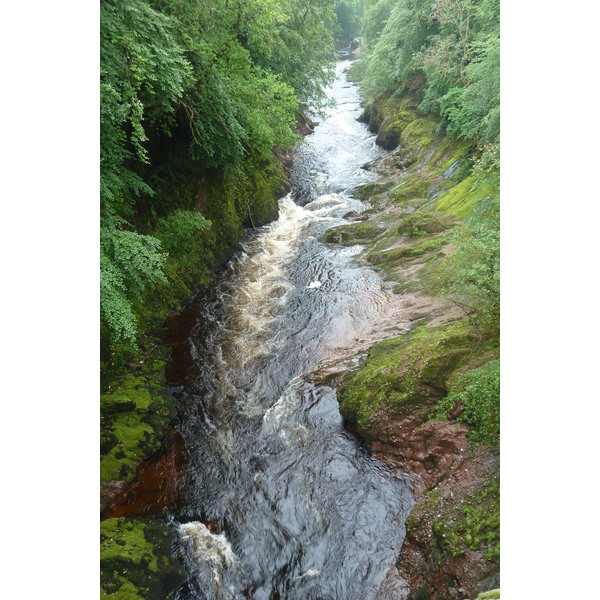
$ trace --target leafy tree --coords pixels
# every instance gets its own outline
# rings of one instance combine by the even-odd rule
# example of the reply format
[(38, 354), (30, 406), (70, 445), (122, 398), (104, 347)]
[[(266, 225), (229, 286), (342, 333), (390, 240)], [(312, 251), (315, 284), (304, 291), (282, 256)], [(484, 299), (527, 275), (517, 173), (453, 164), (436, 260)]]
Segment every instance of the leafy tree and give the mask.
[[(101, 327), (105, 344), (108, 337), (113, 351), (134, 349), (141, 298), (160, 280), (181, 275), (194, 259), (213, 258), (237, 235), (249, 210), (250, 200), (238, 197), (252, 189), (252, 182), (272, 163), (275, 153), (289, 148), (297, 139), (293, 131), (299, 110), (310, 102), (324, 100), (324, 87), (331, 79), (334, 56), (333, 31), (337, 20), (332, 0), (101, 0), (101, 203)], [(208, 198), (209, 205), (202, 209), (210, 215), (216, 230), (203, 250), (198, 237), (211, 223), (189, 209), (198, 203), (189, 190), (180, 195), (179, 190), (197, 172), (221, 188)]]
[(162, 268), (166, 259), (166, 254), (162, 253), (160, 241), (153, 237), (122, 229), (121, 223), (103, 227), (101, 231), (101, 260), (100, 267), (101, 277), (100, 296), (101, 318), (109, 328), (112, 344), (119, 343), (128, 349), (136, 349), (137, 319), (131, 303), (131, 298), (141, 299), (142, 294), (148, 287), (152, 288), (156, 279), (164, 279)]
[(143, 143), (148, 140), (143, 121), (148, 120), (154, 125), (168, 124), (190, 75), (190, 68), (175, 38), (176, 21), (154, 10), (144, 0), (102, 0), (100, 13), (101, 37), (101, 193), (103, 217), (119, 211), (131, 214), (132, 208), (129, 199), (142, 193), (152, 193), (151, 189), (136, 172), (133, 166), (133, 161), (148, 162), (148, 155)]
[(408, 88), (420, 92), (420, 109), (440, 116), (440, 128), (446, 128), (449, 134), (481, 143), (494, 140), (499, 135), (499, 0), (399, 0), (395, 2), (380, 0), (367, 9), (363, 29), (366, 45), (365, 89), (372, 98), (385, 92), (399, 93)]
[[(429, 17), (433, 0), (401, 0), (392, 5), (391, 11), (373, 46), (368, 52), (365, 84), (369, 94), (377, 95), (387, 90), (398, 92), (404, 89), (418, 73), (413, 62), (413, 57), (423, 46), (428, 38), (437, 31), (437, 26)], [(386, 7), (383, 3), (378, 14), (383, 17), (386, 13)], [(370, 34), (378, 30), (378, 26), (370, 24)]]
[(500, 132), (500, 42), (499, 37), (490, 34), (485, 40), (474, 42), (471, 46), (473, 60), (465, 69), (465, 87), (456, 87), (451, 89), (439, 100), (441, 116), (446, 119), (448, 133), (461, 138), (473, 139), (479, 142), (496, 139)]
[(359, 34), (360, 28), (360, 21), (364, 12), (364, 4), (362, 0), (337, 0), (335, 4), (335, 11), (339, 28), (339, 36), (346, 40), (350, 40), (354, 38)]

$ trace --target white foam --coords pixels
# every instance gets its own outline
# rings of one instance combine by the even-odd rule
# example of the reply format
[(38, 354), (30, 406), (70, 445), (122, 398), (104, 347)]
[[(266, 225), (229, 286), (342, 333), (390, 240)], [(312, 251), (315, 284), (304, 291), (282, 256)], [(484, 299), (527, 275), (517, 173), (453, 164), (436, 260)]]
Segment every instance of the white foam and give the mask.
[(263, 418), (262, 433), (266, 435), (277, 433), (282, 440), (289, 446), (290, 440), (285, 428), (282, 427), (282, 423), (295, 411), (299, 403), (299, 398), (294, 386), (289, 386), (275, 404), (270, 407), (265, 413)]
[(212, 574), (213, 581), (217, 589), (221, 589), (223, 584), (223, 574), (227, 569), (237, 568), (237, 559), (227, 538), (222, 534), (217, 535), (210, 532), (208, 528), (201, 522), (190, 522), (178, 525), (178, 534), (180, 542), (185, 549), (189, 559), (187, 567), (192, 569), (196, 565), (200, 564), (208, 566)]

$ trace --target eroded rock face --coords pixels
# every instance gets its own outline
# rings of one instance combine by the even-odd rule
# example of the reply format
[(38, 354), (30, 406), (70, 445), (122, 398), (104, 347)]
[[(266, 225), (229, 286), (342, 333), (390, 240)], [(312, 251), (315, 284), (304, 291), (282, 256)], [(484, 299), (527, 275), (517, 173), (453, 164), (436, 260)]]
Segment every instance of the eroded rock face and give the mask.
[[(416, 417), (397, 418), (379, 413), (374, 420), (376, 436), (371, 445), (374, 457), (413, 475), (415, 484), (415, 494), (418, 502), (407, 525), (407, 533), (397, 564), (398, 572), (389, 574), (388, 588), (394, 582), (393, 589), (403, 590), (401, 598), (425, 600), (429, 599), (452, 600), (475, 598), (479, 593), (499, 586), (499, 561), (486, 559), (484, 550), (466, 550), (461, 556), (452, 556), (444, 546), (443, 535), (436, 527), (436, 521), (447, 519), (452, 510), (463, 505), (499, 467), (499, 456), (482, 447), (468, 452), (467, 428), (455, 421), (424, 421)], [(436, 494), (436, 503), (426, 501), (428, 491)], [(382, 588), (380, 598), (387, 598), (386, 588)]]
[(376, 139), (377, 144), (387, 150), (394, 150), (398, 145), (400, 140), (401, 132), (400, 128), (391, 125), (384, 122), (381, 127)]
[(401, 469), (419, 477), (418, 486), (428, 488), (447, 476), (450, 468), (465, 457), (467, 427), (456, 422), (442, 421), (427, 421), (423, 423), (421, 419), (414, 417), (397, 418), (378, 418), (375, 428), (378, 437), (372, 443), (373, 456), (381, 460), (397, 464)]

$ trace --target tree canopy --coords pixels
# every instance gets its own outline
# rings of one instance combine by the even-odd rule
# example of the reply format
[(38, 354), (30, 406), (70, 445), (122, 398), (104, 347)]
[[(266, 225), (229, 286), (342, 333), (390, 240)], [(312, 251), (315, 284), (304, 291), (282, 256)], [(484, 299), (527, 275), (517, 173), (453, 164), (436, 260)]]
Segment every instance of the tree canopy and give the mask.
[(499, 99), (500, 37), (499, 0), (378, 0), (368, 5), (363, 26), (363, 32), (366, 48), (365, 89), (372, 96), (388, 91), (399, 93), (409, 90), (419, 94), (421, 110), (436, 114), (449, 134), (481, 143), (497, 140), (499, 133)]
[[(310, 103), (324, 100), (324, 87), (331, 80), (334, 55), (333, 34), (338, 26), (333, 0), (101, 0), (101, 152), (101, 326), (111, 345), (135, 348), (137, 325), (135, 300), (165, 278), (164, 269), (169, 245), (185, 243), (181, 238), (207, 230), (211, 223), (200, 214), (192, 215), (194, 207), (162, 192), (164, 177), (174, 178), (183, 161), (193, 163), (197, 169), (209, 170), (226, 186), (241, 186), (249, 170), (262, 171), (277, 151), (287, 150), (295, 141), (294, 126), (300, 111)], [(185, 219), (175, 216), (166, 222), (173, 211), (187, 211)], [(187, 159), (179, 150), (186, 146)]]

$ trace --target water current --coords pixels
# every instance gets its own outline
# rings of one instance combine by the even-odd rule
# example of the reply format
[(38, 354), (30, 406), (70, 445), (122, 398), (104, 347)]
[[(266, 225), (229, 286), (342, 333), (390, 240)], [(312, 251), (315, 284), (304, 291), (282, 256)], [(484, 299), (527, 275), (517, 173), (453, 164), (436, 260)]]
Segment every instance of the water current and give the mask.
[(183, 507), (170, 517), (177, 534), (179, 551), (190, 578), (175, 594), (175, 599), (350, 599), (402, 597), (398, 587), (388, 583), (404, 537), (404, 521), (413, 501), (408, 480), (373, 459), (358, 439), (344, 428), (334, 389), (313, 384), (307, 374), (323, 361), (349, 350), (386, 312), (388, 297), (377, 274), (353, 262), (361, 247), (332, 247), (319, 241), (326, 229), (346, 222), (344, 214), (365, 211), (366, 205), (352, 197), (352, 189), (375, 178), (360, 166), (381, 155), (373, 137), (357, 119), (361, 109), (357, 87), (345, 79), (350, 60), (342, 58), (328, 95), (336, 101), (293, 158), (292, 192), (280, 201), (279, 220), (247, 234), (241, 250), (200, 306), (191, 340), (196, 380), (174, 391), (181, 408), (181, 431), (189, 457), (186, 469), (190, 489)]

